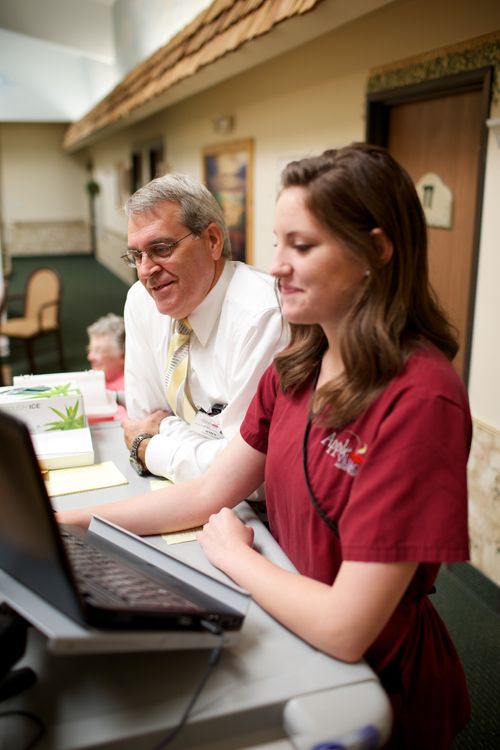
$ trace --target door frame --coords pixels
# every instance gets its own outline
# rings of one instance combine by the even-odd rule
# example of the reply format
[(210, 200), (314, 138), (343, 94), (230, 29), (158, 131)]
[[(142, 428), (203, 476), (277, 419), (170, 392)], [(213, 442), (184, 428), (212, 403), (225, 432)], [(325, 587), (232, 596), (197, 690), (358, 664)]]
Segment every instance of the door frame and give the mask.
[(469, 376), (478, 270), (482, 211), (488, 130), (486, 121), (489, 116), (494, 76), (494, 66), (487, 66), (450, 76), (428, 80), (415, 84), (375, 92), (366, 96), (366, 120), (365, 139), (367, 143), (388, 147), (389, 113), (393, 106), (414, 101), (431, 99), (451, 94), (478, 90), (482, 92), (482, 108), (481, 112), (482, 124), (478, 162), (478, 175), (476, 187), (476, 208), (474, 221), (472, 258), (469, 294), (469, 308), (467, 312), (467, 334), (462, 343), (464, 358), (464, 381), (467, 387)]

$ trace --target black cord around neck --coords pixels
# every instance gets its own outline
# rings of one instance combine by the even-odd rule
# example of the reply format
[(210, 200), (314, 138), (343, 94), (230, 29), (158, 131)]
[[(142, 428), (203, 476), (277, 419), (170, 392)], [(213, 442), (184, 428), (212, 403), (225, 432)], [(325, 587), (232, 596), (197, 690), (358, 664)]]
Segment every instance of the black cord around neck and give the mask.
[(308, 445), (309, 435), (312, 423), (311, 415), (308, 415), (306, 426), (304, 433), (302, 447), (302, 453), (303, 471), (306, 485), (309, 497), (314, 508), (319, 515), (333, 533), (339, 538), (339, 532), (337, 524), (328, 516), (318, 503), (314, 495), (310, 482), (308, 467)]

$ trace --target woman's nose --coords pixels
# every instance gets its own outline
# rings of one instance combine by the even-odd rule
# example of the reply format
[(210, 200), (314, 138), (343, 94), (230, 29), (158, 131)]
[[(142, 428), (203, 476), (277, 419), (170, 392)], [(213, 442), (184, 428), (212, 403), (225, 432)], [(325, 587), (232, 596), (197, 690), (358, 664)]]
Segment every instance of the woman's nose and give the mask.
[(275, 277), (278, 278), (289, 275), (292, 271), (291, 265), (289, 262), (289, 256), (285, 245), (277, 240), (274, 248), (274, 252), (270, 270), (270, 274)]
[(276, 278), (280, 278), (288, 276), (292, 273), (292, 269), (291, 265), (287, 261), (282, 258), (275, 256), (272, 264), (270, 270), (270, 274)]

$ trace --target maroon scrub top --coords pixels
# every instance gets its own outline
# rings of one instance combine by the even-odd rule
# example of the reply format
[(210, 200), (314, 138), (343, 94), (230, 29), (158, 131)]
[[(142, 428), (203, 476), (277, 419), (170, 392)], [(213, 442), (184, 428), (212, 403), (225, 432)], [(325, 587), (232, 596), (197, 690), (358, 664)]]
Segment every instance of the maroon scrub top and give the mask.
[(431, 345), (413, 352), (401, 372), (357, 419), (340, 430), (312, 425), (307, 443), (307, 466), (311, 488), (321, 509), (338, 525), (339, 536), (330, 529), (311, 503), (304, 477), (302, 452), (313, 382), (292, 394), (281, 392), (278, 376), (272, 365), (264, 374), (240, 430), (246, 442), (266, 455), (266, 505), (271, 531), (299, 572), (326, 583), (333, 583), (342, 560), (374, 562), (419, 561), (419, 566), (407, 590), (386, 626), (364, 656), (379, 676), (390, 697), (394, 713), (394, 731), (387, 748), (447, 748), (470, 717), (470, 706), (464, 672), (447, 630), (429, 598), (441, 563), (468, 560), (467, 497), (467, 464), (472, 432), (470, 411), (465, 388), (448, 360)]

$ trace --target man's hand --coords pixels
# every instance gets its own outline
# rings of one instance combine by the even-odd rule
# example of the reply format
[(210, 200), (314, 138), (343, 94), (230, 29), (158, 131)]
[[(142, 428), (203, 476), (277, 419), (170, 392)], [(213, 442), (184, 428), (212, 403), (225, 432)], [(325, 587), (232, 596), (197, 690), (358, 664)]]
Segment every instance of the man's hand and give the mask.
[(124, 439), (128, 449), (130, 450), (133, 441), (136, 436), (142, 433), (149, 433), (152, 435), (158, 434), (160, 422), (166, 417), (170, 416), (169, 412), (161, 410), (157, 410), (142, 420), (136, 420), (126, 419), (122, 420), (121, 425), (124, 431)]

